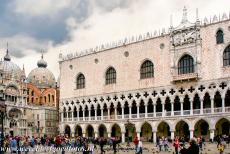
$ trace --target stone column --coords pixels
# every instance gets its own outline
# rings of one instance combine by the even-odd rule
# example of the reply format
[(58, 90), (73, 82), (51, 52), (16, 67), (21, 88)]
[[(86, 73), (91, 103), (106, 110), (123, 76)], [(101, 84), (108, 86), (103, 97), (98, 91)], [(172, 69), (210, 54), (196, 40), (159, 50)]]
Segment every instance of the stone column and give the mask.
[(165, 115), (165, 102), (162, 102), (162, 117), (166, 116)]
[(98, 136), (98, 132), (97, 131), (93, 132), (95, 133), (95, 138), (99, 137)]
[(225, 97), (223, 95), (222, 100), (222, 112), (225, 112)]
[(139, 141), (140, 139), (140, 132), (137, 132), (137, 135)]
[(64, 122), (64, 112), (61, 112), (61, 122)]
[(190, 138), (191, 140), (194, 136), (194, 130), (190, 130)]
[(181, 107), (181, 115), (183, 115), (183, 102), (180, 103)]
[(174, 134), (175, 131), (173, 131), (175, 130), (171, 131), (171, 138), (173, 141), (175, 137)]
[(214, 98), (210, 98), (211, 100), (211, 113), (214, 113)]
[(71, 133), (72, 135), (70, 136), (74, 138), (75, 137), (75, 133)]
[(103, 117), (103, 109), (101, 109), (101, 120), (105, 119)]
[(108, 134), (108, 138), (111, 138), (111, 132), (106, 133)]
[(213, 142), (214, 136), (214, 129), (210, 129), (210, 138)]
[(86, 137), (86, 133), (84, 131), (83, 133), (83, 137)]
[(124, 106), (122, 106), (122, 119), (124, 119)]
[(190, 101), (190, 115), (193, 115), (193, 101)]
[(79, 109), (77, 109), (77, 121), (79, 121)]
[(110, 119), (110, 109), (108, 107), (108, 118), (106, 119)]
[(85, 121), (85, 110), (83, 110), (83, 121)]
[(90, 122), (91, 118), (91, 109), (89, 109), (88, 111), (89, 115), (88, 113), (89, 117), (90, 118), (88, 118)]
[(71, 113), (72, 117), (72, 121), (74, 121), (74, 113), (73, 112)]
[(115, 121), (117, 118), (117, 107), (114, 108), (115, 112)]
[(131, 117), (132, 111), (131, 113), (132, 109), (131, 111), (131, 106), (129, 106), (129, 119), (131, 119)]
[(69, 116), (69, 112), (66, 111), (66, 118), (68, 122)]
[(125, 132), (122, 132), (122, 143), (125, 143)]
[(156, 135), (156, 131), (153, 131), (153, 143), (156, 144), (157, 136)]
[(171, 116), (174, 116), (174, 102), (171, 102)]
[(146, 119), (148, 117), (147, 112), (148, 114), (147, 109), (147, 104), (145, 104), (145, 117)]
[(153, 107), (153, 112), (155, 118), (156, 116), (156, 104), (154, 102)]
[(204, 98), (200, 99), (200, 114), (203, 115), (203, 99)]
[(137, 105), (137, 118), (139, 118), (139, 105)]
[(95, 120), (97, 120), (97, 109), (95, 109)]

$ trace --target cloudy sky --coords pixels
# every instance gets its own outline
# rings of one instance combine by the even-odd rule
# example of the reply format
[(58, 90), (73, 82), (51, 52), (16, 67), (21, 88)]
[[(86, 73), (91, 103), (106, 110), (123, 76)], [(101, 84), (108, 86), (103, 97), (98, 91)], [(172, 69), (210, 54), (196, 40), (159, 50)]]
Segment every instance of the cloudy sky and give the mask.
[(191, 22), (195, 22), (196, 8), (199, 8), (199, 16), (202, 20), (206, 16), (209, 18), (215, 14), (218, 16), (225, 12), (229, 15), (230, 7), (230, 0), (0, 0), (0, 57), (4, 56), (7, 42), (9, 42), (9, 50), (13, 61), (21, 67), (24, 63), (27, 75), (33, 68), (37, 67), (36, 63), (40, 58), (41, 49), (45, 51), (44, 57), (48, 64), (48, 68), (58, 77), (58, 56), (60, 52), (64, 55), (85, 49), (91, 48), (101, 44), (122, 39), (128, 36), (136, 35), (141, 33), (152, 32), (164, 28), (168, 28), (170, 24), (170, 15), (173, 15), (173, 25), (176, 26), (180, 23), (183, 7), (186, 6), (188, 10), (188, 17)]

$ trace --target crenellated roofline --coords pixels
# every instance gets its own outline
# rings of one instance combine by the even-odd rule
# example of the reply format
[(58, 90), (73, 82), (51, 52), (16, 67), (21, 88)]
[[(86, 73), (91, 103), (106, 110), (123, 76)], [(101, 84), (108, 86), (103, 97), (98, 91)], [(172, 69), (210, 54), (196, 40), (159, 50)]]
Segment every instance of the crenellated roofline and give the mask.
[(77, 52), (64, 55), (61, 52), (59, 55), (59, 63), (81, 57), (109, 50), (121, 47), (135, 43), (137, 43), (151, 39), (162, 37), (169, 35), (172, 31), (177, 31), (180, 29), (186, 28), (186, 26), (194, 26), (198, 24), (199, 24), (200, 27), (204, 27), (210, 25), (222, 22), (229, 21), (230, 19), (230, 11), (228, 16), (226, 13), (224, 13), (218, 17), (215, 15), (208, 20), (207, 16), (202, 20), (201, 21), (198, 17), (198, 10), (197, 8), (196, 15), (196, 22), (192, 23), (187, 20), (187, 10), (185, 7), (183, 10), (183, 14), (181, 23), (177, 27), (173, 27), (172, 22), (172, 17), (170, 20), (170, 26), (166, 31), (166, 27), (159, 30), (155, 30), (154, 32), (149, 32), (142, 34), (134, 36), (126, 37), (125, 38), (120, 40), (102, 44), (97, 46), (93, 48), (87, 49), (81, 51), (77, 51)]

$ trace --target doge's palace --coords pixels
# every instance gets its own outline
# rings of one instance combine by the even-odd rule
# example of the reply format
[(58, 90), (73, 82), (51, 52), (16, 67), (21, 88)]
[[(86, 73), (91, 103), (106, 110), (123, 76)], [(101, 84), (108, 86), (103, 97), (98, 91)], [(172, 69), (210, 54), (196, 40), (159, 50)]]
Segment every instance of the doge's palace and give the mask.
[(225, 14), (208, 19), (200, 20), (197, 12), (195, 21), (191, 22), (187, 19), (187, 9), (184, 7), (181, 23), (177, 26), (170, 25), (168, 32), (164, 28), (161, 32), (156, 31), (152, 33), (148, 32), (145, 34), (124, 39), (116, 42), (100, 45), (95, 48), (64, 56), (60, 55), (59, 59), (60, 69), (60, 104), (59, 109), (61, 118), (60, 127), (60, 132), (70, 136), (99, 137), (112, 137), (116, 136), (121, 138), (123, 143), (126, 139), (131, 139), (136, 135), (146, 141), (151, 141), (156, 142), (157, 136), (165, 136), (173, 139), (177, 136), (183, 136), (187, 138), (197, 137), (203, 135), (207, 140), (213, 139), (215, 135), (223, 134), (230, 135), (230, 20), (230, 15)]

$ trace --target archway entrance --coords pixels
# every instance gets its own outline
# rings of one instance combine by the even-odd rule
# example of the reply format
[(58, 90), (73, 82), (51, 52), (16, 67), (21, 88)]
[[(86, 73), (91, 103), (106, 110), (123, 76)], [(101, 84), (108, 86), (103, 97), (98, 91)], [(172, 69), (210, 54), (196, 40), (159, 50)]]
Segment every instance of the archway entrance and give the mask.
[(70, 136), (71, 131), (70, 126), (66, 125), (65, 130), (65, 136), (66, 134), (69, 138)]
[(107, 137), (108, 136), (106, 127), (104, 126), (106, 125), (101, 124), (103, 125), (100, 125), (98, 129), (99, 135), (99, 137)]
[(121, 138), (121, 130), (118, 124), (114, 124), (112, 127), (111, 134), (112, 137), (116, 137)]
[(215, 127), (216, 129), (215, 133), (217, 134), (215, 135), (230, 135), (230, 123), (227, 119), (223, 118), (221, 119), (217, 122)]
[(170, 137), (171, 133), (170, 134), (170, 129), (169, 125), (165, 122), (162, 122), (158, 125), (157, 130), (157, 136), (160, 137), (164, 137), (162, 136), (166, 137)]
[(195, 128), (194, 134), (196, 137), (203, 136), (206, 138), (209, 138), (209, 133), (210, 135), (209, 130), (209, 124), (204, 120), (202, 119), (200, 120), (196, 123), (194, 128)]
[(86, 128), (86, 137), (94, 137), (94, 130), (92, 126), (91, 125), (87, 125), (89, 126)]
[(152, 128), (150, 124), (146, 122), (142, 125), (141, 130), (141, 131), (140, 135), (142, 139), (142, 141), (149, 141), (147, 142), (151, 141), (152, 137)]
[(126, 129), (125, 136), (127, 141), (133, 141), (133, 140), (136, 136), (136, 129), (134, 124), (129, 122), (126, 124), (125, 125), (125, 131)]
[(81, 126), (77, 125), (75, 128), (75, 136), (82, 136), (82, 130)]
[(179, 137), (184, 137), (185, 140), (188, 141), (190, 137), (190, 133), (188, 124), (186, 122), (182, 121), (181, 121), (177, 123), (175, 129), (176, 130), (175, 135)]

